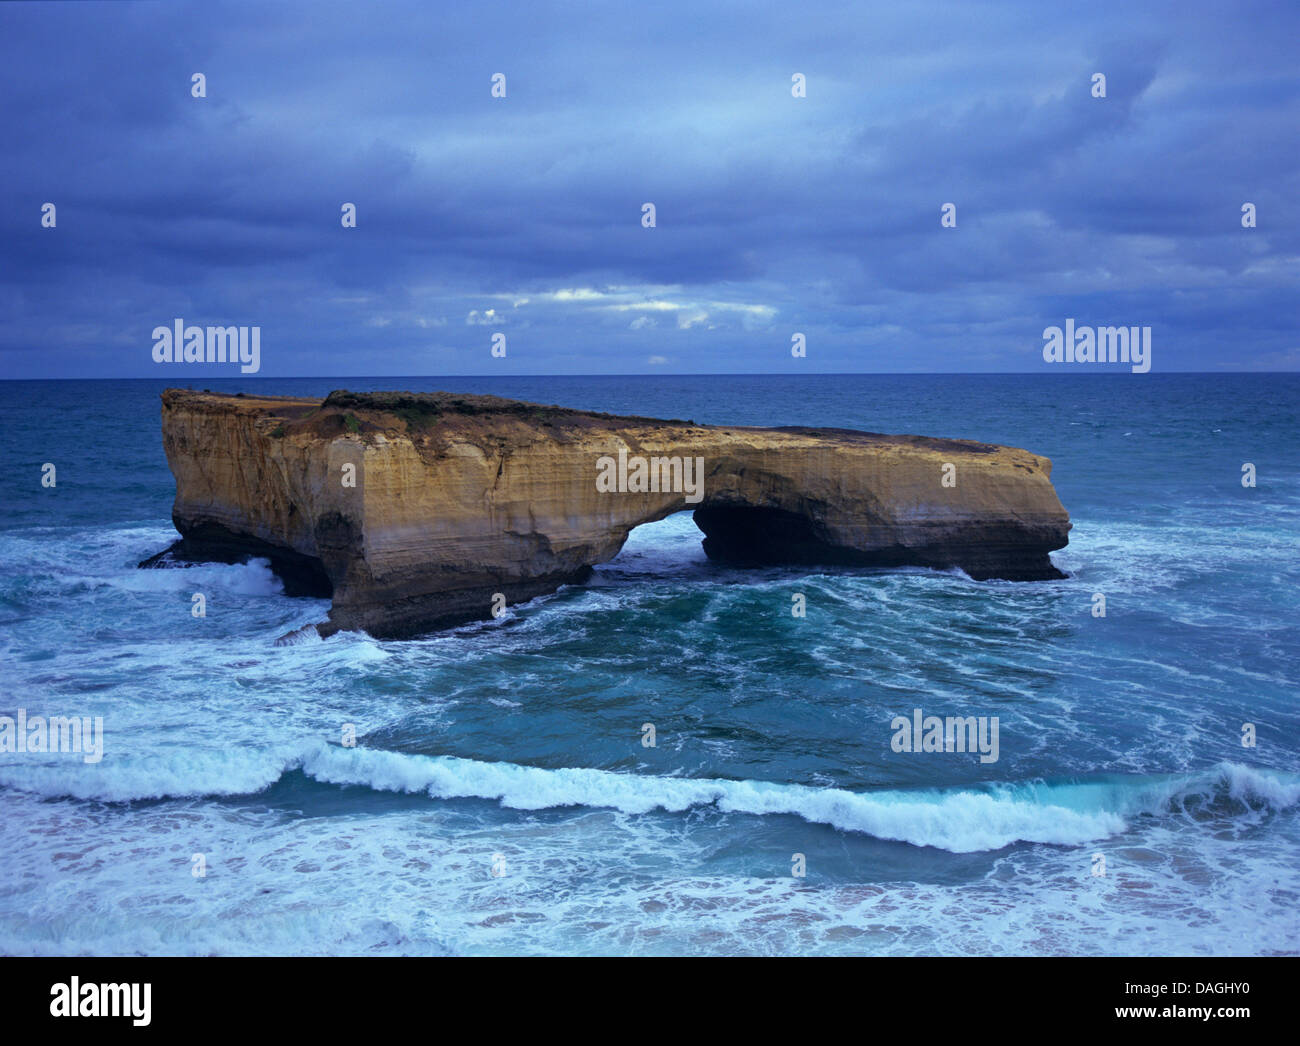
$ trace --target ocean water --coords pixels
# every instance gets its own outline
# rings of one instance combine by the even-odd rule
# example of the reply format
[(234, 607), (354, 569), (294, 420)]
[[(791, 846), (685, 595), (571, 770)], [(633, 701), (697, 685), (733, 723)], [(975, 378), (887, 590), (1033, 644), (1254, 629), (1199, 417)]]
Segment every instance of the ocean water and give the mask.
[[(1026, 447), (1053, 459), (1055, 485), (1074, 522), (1070, 545), (1053, 556), (1070, 577), (1042, 583), (973, 582), (958, 572), (727, 568), (708, 563), (688, 513), (640, 528), (590, 582), (508, 610), (502, 619), (405, 642), (381, 642), (353, 633), (276, 648), (275, 637), (324, 616), (325, 602), (287, 598), (264, 562), (141, 572), (135, 562), (169, 544), (173, 483), (160, 447), (158, 382), (0, 382), (0, 714), (103, 716), (104, 758), (0, 752), (0, 953), (19, 954), (1295, 954), (1300, 951), (1300, 417), (1300, 375), (1052, 375), (196, 380), (194, 387), (321, 395), (336, 387), (484, 391), (568, 406), (738, 424), (835, 426), (977, 439)], [(892, 751), (893, 716), (997, 715), (1000, 757)], [(341, 724), (355, 723), (357, 747), (340, 746)], [(207, 617), (190, 615), (192, 593), (206, 594)], [(791, 616), (792, 594), (807, 596), (807, 617)], [(41, 487), (44, 463), (57, 466), (57, 487)], [(1257, 467), (1257, 487), (1241, 486), (1245, 462)], [(1106, 617), (1093, 617), (1093, 593), (1106, 595)], [(644, 723), (655, 724), (657, 746), (642, 746)]]

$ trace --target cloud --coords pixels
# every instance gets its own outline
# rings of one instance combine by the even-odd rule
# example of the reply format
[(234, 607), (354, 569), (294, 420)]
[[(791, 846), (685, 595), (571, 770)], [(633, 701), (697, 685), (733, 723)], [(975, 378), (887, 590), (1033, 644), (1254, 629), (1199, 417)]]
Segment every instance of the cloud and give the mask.
[[(526, 7), (489, 0), (465, 10), (387, 0), (362, 24), (346, 6), (316, 6), (307, 22), (293, 5), (0, 5), (0, 289), (0, 355), (7, 375), (153, 376), (149, 331), (175, 316), (263, 327), (263, 375), (301, 372), (297, 344), (307, 333), (320, 374), (405, 373), (410, 332), (454, 319), (526, 332), (534, 372), (632, 368), (640, 353), (611, 351), (656, 325), (670, 358), (717, 372), (767, 366), (753, 348), (802, 330), (817, 349), (806, 370), (1034, 370), (1043, 326), (1063, 321), (1151, 324), (1157, 344), (1179, 347), (1156, 364), (1216, 370), (1231, 344), (1233, 367), (1295, 366), (1300, 180), (1292, 140), (1300, 92), (1291, 49), (1300, 21), (1293, 5), (1197, 6), (1194, 17), (1112, 1), (1024, 16), (1024, 4), (941, 2), (868, 12), (854, 5), (778, 5), (747, 12), (668, 0), (660, 23), (630, 35), (619, 12), (544, 2)], [(442, 347), (438, 362), (452, 373), (476, 373), (479, 344)], [(483, 41), (509, 63), (509, 98), (492, 99)], [(654, 233), (640, 227), (640, 203), (657, 203)], [(939, 205), (957, 204), (957, 228), (940, 228)], [(1241, 203), (1257, 204), (1259, 227), (1240, 227)], [(57, 228), (40, 227), (40, 204), (57, 203)], [(794, 67), (807, 76), (807, 98), (790, 96)], [(207, 75), (207, 98), (189, 96), (193, 71)], [(357, 204), (357, 228), (340, 226), (341, 203)], [(1107, 73), (1107, 98), (1090, 96), (1093, 72)]]

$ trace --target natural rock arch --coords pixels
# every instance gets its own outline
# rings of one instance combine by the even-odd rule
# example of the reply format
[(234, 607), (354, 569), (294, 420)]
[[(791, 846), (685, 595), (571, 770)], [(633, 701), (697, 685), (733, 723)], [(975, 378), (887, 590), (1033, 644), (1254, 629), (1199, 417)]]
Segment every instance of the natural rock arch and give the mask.
[[(183, 539), (173, 554), (197, 558), (266, 554), (278, 570), (319, 594), (325, 577), (334, 601), (322, 633), (353, 628), (397, 638), (489, 616), (498, 593), (513, 604), (586, 578), (592, 566), (616, 557), (632, 528), (692, 508), (709, 556), (738, 562), (958, 566), (974, 577), (1026, 580), (1060, 577), (1048, 554), (1066, 544), (1070, 524), (1050, 482), (1050, 461), (1027, 451), (971, 441), (884, 435), (837, 429), (730, 427), (601, 414), (470, 395), (336, 392), (323, 401), (168, 390), (163, 394), (163, 443), (178, 486), (172, 517)], [(609, 459), (619, 462), (611, 489)], [(638, 471), (633, 462), (660, 463)]]

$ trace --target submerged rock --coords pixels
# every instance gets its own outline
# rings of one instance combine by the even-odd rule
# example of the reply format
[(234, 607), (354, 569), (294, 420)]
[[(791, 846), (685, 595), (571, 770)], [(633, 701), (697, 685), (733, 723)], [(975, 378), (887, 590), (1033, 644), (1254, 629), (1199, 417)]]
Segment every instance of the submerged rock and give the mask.
[(403, 637), (493, 616), (493, 612), (585, 579), (593, 565), (615, 557), (632, 528), (693, 506), (709, 557), (738, 563), (958, 567), (975, 579), (1035, 580), (1061, 577), (1048, 555), (1067, 544), (1070, 523), (1050, 481), (1050, 461), (1029, 451), (970, 441), (811, 428), (753, 428), (602, 414), (476, 395), (334, 392), (324, 400), (216, 394), (170, 389), (162, 395), (163, 443), (178, 488), (172, 517), (182, 539), (169, 552), (169, 560), (266, 556), (291, 594), (332, 595), (333, 606), (320, 634), (358, 628), (379, 637)]

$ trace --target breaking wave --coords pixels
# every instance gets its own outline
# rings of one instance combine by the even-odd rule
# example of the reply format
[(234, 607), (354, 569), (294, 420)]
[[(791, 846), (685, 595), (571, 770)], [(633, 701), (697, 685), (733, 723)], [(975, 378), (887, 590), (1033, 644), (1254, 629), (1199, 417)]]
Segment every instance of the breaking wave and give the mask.
[(1137, 815), (1165, 815), (1195, 804), (1231, 815), (1245, 811), (1286, 809), (1300, 803), (1300, 777), (1225, 762), (1201, 773), (990, 785), (976, 788), (857, 791), (762, 781), (650, 776), (587, 768), (550, 769), (445, 756), (428, 756), (366, 748), (347, 748), (317, 741), (299, 748), (177, 754), (168, 758), (124, 759), (94, 767), (48, 765), (0, 768), (0, 785), (45, 796), (114, 802), (187, 797), (252, 795), (268, 790), (289, 773), (300, 772), (319, 783), (397, 793), (424, 793), (433, 798), (495, 800), (509, 809), (532, 811), (569, 807), (608, 808), (631, 814), (713, 807), (722, 812), (759, 816), (788, 815), (877, 838), (961, 853), (997, 850), (1017, 842), (1078, 845), (1116, 835)]

